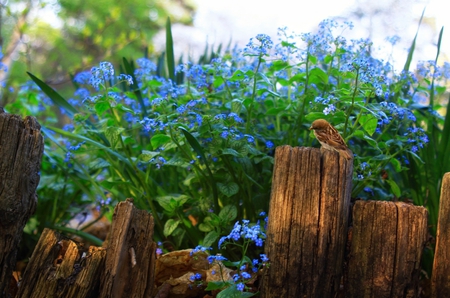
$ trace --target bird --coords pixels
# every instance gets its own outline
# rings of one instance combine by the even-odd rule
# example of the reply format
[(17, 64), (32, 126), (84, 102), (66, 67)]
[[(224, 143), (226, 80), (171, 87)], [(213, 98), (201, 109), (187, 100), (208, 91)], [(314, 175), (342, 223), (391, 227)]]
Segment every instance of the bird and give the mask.
[(316, 138), (324, 149), (338, 152), (342, 156), (348, 160), (353, 158), (353, 154), (346, 144), (342, 137), (336, 129), (327, 121), (323, 119), (316, 119), (311, 125), (309, 129), (313, 131)]

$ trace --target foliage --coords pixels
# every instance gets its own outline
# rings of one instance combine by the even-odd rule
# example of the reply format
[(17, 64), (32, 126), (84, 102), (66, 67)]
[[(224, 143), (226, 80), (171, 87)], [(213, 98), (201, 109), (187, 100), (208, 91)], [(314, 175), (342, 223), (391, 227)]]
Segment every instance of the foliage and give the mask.
[[(192, 24), (192, 13), (195, 8), (190, 0), (174, 1), (140, 1), (136, 0), (122, 1), (101, 0), (97, 1), (63, 0), (53, 1), (43, 0), (35, 1), (11, 0), (4, 4), (0, 5), (0, 45), (6, 58), (4, 62), (9, 68), (7, 85), (11, 86), (26, 81), (25, 71), (29, 71), (40, 77), (44, 77), (47, 83), (58, 88), (61, 93), (69, 95), (70, 87), (70, 76), (82, 70), (87, 69), (103, 60), (107, 60), (120, 63), (121, 57), (132, 57), (136, 55), (155, 55), (152, 39), (164, 26), (166, 18), (170, 15), (175, 22), (186, 24)], [(4, 105), (14, 100), (17, 91), (11, 91), (7, 89), (0, 100), (0, 105)], [(0, 82), (5, 78), (0, 72)]]
[[(261, 270), (269, 266), (269, 260), (265, 254), (255, 252), (262, 247), (266, 236), (265, 231), (268, 218), (264, 218), (265, 225), (261, 225), (260, 221), (253, 225), (247, 220), (237, 221), (234, 226), (229, 235), (222, 237), (219, 242), (218, 248), (223, 250), (223, 254), (210, 255), (207, 259), (212, 268), (218, 268), (218, 270), (212, 269), (211, 274), (218, 274), (220, 278), (219, 281), (209, 282), (205, 290), (222, 290), (216, 297), (251, 297), (255, 295), (256, 289), (252, 286)], [(234, 273), (231, 279), (224, 275), (224, 268), (234, 268), (236, 273)], [(200, 251), (206, 252), (209, 248), (201, 246), (197, 246), (190, 254), (193, 255)], [(196, 274), (191, 277), (192, 281), (198, 283), (197, 286), (201, 286), (201, 275)], [(231, 261), (223, 255), (236, 255), (237, 261)], [(255, 254), (259, 256), (252, 259), (248, 255)], [(265, 216), (265, 212), (261, 212), (260, 216)], [(249, 251), (252, 247), (253, 251)]]
[[(213, 246), (229, 231), (236, 219), (256, 220), (258, 213), (268, 208), (270, 193), (274, 147), (281, 145), (304, 146), (319, 145), (308, 128), (313, 120), (324, 118), (338, 129), (354, 153), (353, 197), (378, 200), (413, 199), (416, 204), (428, 206), (431, 216), (431, 225), (435, 224), (439, 197), (439, 180), (449, 164), (445, 153), (449, 146), (449, 117), (444, 118), (436, 111), (445, 107), (441, 100), (449, 74), (449, 63), (438, 67), (437, 60), (422, 63), (415, 72), (408, 71), (414, 48), (410, 51), (404, 69), (398, 74), (390, 62), (376, 59), (370, 55), (371, 42), (367, 40), (348, 40), (334, 32), (352, 29), (350, 23), (339, 24), (328, 19), (321, 23), (318, 32), (298, 35), (289, 34), (285, 27), (279, 30), (280, 41), (275, 45), (268, 36), (259, 33), (242, 51), (235, 49), (202, 64), (180, 63), (176, 66), (170, 50), (172, 46), (171, 35), (168, 31), (167, 69), (143, 57), (133, 62), (123, 58), (122, 73), (117, 75), (112, 64), (104, 61), (90, 71), (77, 74), (73, 79), (78, 90), (67, 100), (35, 76), (29, 74), (33, 80), (51, 100), (72, 121), (63, 128), (56, 126), (48, 98), (38, 102), (39, 106), (45, 107), (44, 133), (47, 140), (42, 175), (37, 225), (62, 224), (75, 209), (88, 202), (99, 204), (107, 210), (108, 201), (116, 202), (131, 197), (140, 208), (150, 210), (156, 220), (155, 237), (175, 248)], [(9, 105), (9, 111), (19, 108)]]

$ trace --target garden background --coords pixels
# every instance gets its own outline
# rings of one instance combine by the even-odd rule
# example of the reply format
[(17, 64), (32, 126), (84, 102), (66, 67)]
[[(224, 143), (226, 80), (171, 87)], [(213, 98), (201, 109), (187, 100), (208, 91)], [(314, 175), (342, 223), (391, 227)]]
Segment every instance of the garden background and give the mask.
[[(155, 237), (163, 251), (200, 246), (200, 251), (212, 246), (212, 254), (222, 251), (239, 273), (234, 281), (236, 289), (244, 291), (251, 276), (247, 271), (264, 265), (267, 261), (262, 253), (274, 148), (279, 145), (306, 146), (318, 145), (307, 128), (314, 119), (326, 118), (338, 129), (355, 153), (353, 195), (354, 199), (403, 200), (427, 207), (430, 213), (430, 236), (435, 233), (441, 176), (449, 169), (449, 117), (445, 118), (448, 100), (447, 83), (449, 70), (446, 34), (437, 23), (442, 19), (429, 15), (422, 2), (381, 2), (376, 5), (360, 2), (351, 3), (354, 7), (331, 20), (319, 13), (315, 22), (304, 18), (312, 8), (296, 9), (300, 15), (292, 15), (286, 1), (283, 20), (298, 18), (302, 26), (272, 23), (263, 17), (264, 25), (254, 26), (236, 17), (234, 26), (219, 27), (216, 16), (205, 22), (212, 29), (198, 41), (203, 29), (181, 31), (180, 23), (189, 26), (198, 22), (195, 3), (187, 1), (128, 2), (123, 4), (112, 1), (78, 2), (11, 1), (3, 4), (1, 13), (2, 83), (0, 106), (10, 113), (36, 116), (43, 127), (46, 144), (38, 193), (39, 199), (37, 212), (26, 226), (21, 257), (27, 259), (44, 226), (74, 234), (98, 244), (102, 241), (86, 233), (87, 211), (93, 207), (98, 213), (94, 218), (111, 218), (112, 206), (131, 196), (139, 208), (150, 210), (155, 217)], [(424, 279), (430, 273), (433, 245), (432, 240), (424, 259)], [(240, 11), (247, 11), (246, 19), (255, 19), (262, 2), (257, 2), (254, 11), (242, 5)], [(52, 22), (51, 9), (56, 9), (61, 20)], [(248, 34), (245, 42), (233, 35)]]

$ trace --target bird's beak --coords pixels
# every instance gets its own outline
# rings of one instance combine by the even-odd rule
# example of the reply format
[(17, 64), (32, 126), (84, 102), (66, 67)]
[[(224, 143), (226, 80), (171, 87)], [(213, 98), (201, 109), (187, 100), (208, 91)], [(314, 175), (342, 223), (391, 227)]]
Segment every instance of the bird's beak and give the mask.
[(310, 130), (314, 129), (313, 128), (312, 125), (309, 129)]

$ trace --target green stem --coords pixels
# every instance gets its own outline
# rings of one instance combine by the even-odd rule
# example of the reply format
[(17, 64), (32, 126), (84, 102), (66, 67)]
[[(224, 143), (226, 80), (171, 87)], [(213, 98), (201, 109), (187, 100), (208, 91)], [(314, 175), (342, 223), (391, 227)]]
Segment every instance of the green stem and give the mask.
[(251, 101), (248, 108), (247, 109), (247, 113), (246, 130), (246, 134), (250, 134), (250, 126), (252, 122), (251, 120), (252, 114), (252, 112), (254, 105), (256, 94), (257, 80), (257, 76), (260, 66), (262, 62), (262, 54), (260, 54), (258, 58), (258, 63), (255, 70), (253, 80), (253, 89), (251, 99)]
[(354, 107), (355, 99), (358, 89), (359, 71), (358, 69), (356, 73), (356, 74), (354, 91), (352, 97), (352, 103), (347, 112), (344, 128), (343, 133), (344, 134), (343, 137), (345, 139), (347, 135), (347, 129), (350, 117)]

